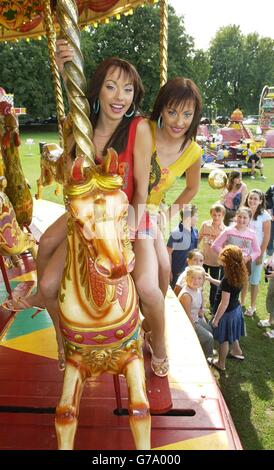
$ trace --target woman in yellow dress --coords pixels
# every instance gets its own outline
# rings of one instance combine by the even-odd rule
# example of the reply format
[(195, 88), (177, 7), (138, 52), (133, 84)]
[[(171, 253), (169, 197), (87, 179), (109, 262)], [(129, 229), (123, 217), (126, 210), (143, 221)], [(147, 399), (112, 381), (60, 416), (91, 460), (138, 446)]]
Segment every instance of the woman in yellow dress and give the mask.
[(185, 174), (185, 185), (181, 193), (165, 213), (167, 221), (193, 199), (199, 188), (202, 149), (195, 141), (196, 134), (200, 119), (202, 105), (200, 93), (193, 81), (182, 77), (170, 80), (161, 88), (156, 99), (150, 119), (150, 123), (153, 137), (153, 150), (146, 211), (147, 209), (146, 227), (140, 226), (134, 245), (136, 261), (133, 275), (140, 300), (141, 309), (145, 319), (143, 326), (146, 333), (148, 347), (152, 353), (151, 366), (155, 374), (162, 377), (166, 376), (168, 372), (168, 361), (165, 342), (165, 330), (164, 301), (170, 278), (170, 265), (167, 251), (163, 236), (157, 224), (157, 219), (159, 212), (159, 207), (164, 198), (166, 191), (171, 188), (177, 178)]

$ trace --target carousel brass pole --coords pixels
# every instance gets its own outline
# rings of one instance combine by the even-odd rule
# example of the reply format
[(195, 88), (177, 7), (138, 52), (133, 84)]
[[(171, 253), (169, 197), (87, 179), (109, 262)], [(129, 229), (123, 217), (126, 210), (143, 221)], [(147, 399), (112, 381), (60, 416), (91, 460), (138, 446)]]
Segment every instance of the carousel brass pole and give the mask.
[(64, 104), (60, 76), (57, 65), (55, 59), (55, 48), (56, 36), (52, 16), (51, 8), (50, 4), (50, 0), (44, 0), (44, 14), (45, 26), (47, 35), (48, 43), (48, 48), (50, 61), (50, 65), (53, 77), (54, 89), (55, 94), (56, 106), (58, 121), (58, 125), (60, 146), (64, 149), (63, 135), (62, 122), (65, 117)]
[(167, 79), (167, 74), (168, 52), (168, 0), (160, 0), (160, 86), (162, 86), (166, 83)]
[(87, 85), (83, 70), (83, 57), (80, 48), (80, 31), (77, 24), (78, 18), (78, 12), (75, 0), (58, 0), (57, 3), (56, 11), (60, 28), (60, 36), (67, 40), (69, 44), (74, 50), (74, 60), (64, 64), (64, 71), (66, 75), (66, 84), (67, 92), (73, 125), (73, 133), (76, 144), (76, 156), (82, 156), (89, 161), (89, 165), (94, 166), (95, 152), (92, 141), (93, 135), (93, 131), (89, 117), (90, 110), (88, 101), (86, 97)]

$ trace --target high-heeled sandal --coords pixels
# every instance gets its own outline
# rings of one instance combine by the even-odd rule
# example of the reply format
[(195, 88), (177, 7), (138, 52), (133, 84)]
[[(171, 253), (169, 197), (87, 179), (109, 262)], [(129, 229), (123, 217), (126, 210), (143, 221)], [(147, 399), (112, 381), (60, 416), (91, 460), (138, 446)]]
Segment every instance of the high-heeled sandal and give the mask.
[(169, 368), (169, 364), (168, 357), (162, 358), (158, 358), (153, 352), (153, 351), (151, 343), (151, 331), (145, 333), (145, 339), (146, 345), (148, 349), (151, 354), (151, 368), (155, 375), (159, 377), (166, 377), (168, 374)]
[(23, 311), (27, 309), (33, 308), (36, 309), (35, 314), (32, 315), (32, 318), (36, 314), (45, 309), (30, 304), (29, 303), (25, 297), (19, 296), (18, 297), (14, 297), (10, 299), (5, 300), (1, 305), (3, 308), (12, 312), (18, 312)]

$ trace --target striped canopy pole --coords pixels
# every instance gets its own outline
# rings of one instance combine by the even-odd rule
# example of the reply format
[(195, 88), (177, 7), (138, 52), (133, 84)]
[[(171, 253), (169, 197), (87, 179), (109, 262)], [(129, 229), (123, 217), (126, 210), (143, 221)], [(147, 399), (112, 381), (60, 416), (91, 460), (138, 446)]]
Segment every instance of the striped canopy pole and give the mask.
[(83, 156), (90, 166), (95, 166), (95, 150), (92, 142), (93, 136), (93, 129), (89, 118), (90, 110), (89, 104), (86, 97), (87, 85), (84, 73), (84, 65), (83, 56), (80, 47), (80, 31), (78, 25), (78, 10), (75, 0), (57, 0), (56, 12), (60, 29), (60, 37), (66, 39), (70, 46), (74, 51), (74, 57), (72, 61), (65, 63), (63, 72), (67, 75), (65, 80), (71, 116), (72, 118), (74, 139), (76, 143), (76, 157)]
[(160, 0), (160, 86), (162, 86), (166, 83), (167, 79), (168, 54), (168, 0)]
[(53, 77), (54, 88), (56, 104), (56, 108), (58, 120), (58, 125), (60, 146), (63, 148), (64, 146), (63, 135), (62, 122), (65, 117), (64, 104), (61, 83), (60, 76), (57, 65), (55, 59), (55, 51), (56, 35), (54, 26), (53, 21), (53, 16), (51, 10), (50, 0), (44, 0), (44, 20), (47, 37), (48, 49), (49, 52), (50, 66)]

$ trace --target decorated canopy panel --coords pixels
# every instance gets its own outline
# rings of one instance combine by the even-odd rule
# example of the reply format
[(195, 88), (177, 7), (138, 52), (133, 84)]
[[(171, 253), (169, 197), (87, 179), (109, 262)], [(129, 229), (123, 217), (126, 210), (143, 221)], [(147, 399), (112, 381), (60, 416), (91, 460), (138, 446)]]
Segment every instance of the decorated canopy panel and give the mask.
[[(43, 0), (1, 0), (0, 5), (0, 41), (14, 40), (25, 37), (34, 38), (45, 34)], [(108, 21), (109, 18), (114, 17), (119, 18), (121, 14), (132, 14), (134, 8), (148, 3), (153, 4), (159, 0), (76, 0), (79, 12), (79, 26), (94, 25), (101, 21)], [(56, 4), (56, 1), (51, 1), (52, 5)]]

